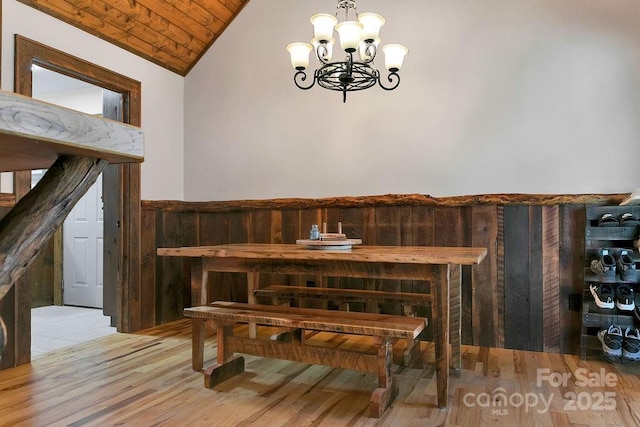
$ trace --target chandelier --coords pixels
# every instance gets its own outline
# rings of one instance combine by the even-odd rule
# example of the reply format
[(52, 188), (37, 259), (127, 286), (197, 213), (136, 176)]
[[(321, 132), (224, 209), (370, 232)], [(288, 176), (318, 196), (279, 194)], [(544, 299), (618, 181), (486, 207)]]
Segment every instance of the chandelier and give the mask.
[[(326, 89), (343, 92), (343, 102), (346, 102), (346, 92), (368, 89), (377, 83), (382, 89), (391, 90), (397, 88), (400, 82), (399, 72), (408, 49), (404, 45), (388, 44), (381, 48), (385, 55), (385, 66), (389, 73), (387, 77), (389, 86), (382, 83), (380, 73), (374, 66), (373, 62), (376, 57), (380, 43), (379, 32), (385, 21), (383, 17), (374, 13), (357, 13), (355, 0), (339, 0), (335, 15), (321, 13), (313, 15), (310, 19), (314, 29), (314, 37), (310, 43), (292, 43), (287, 46), (292, 64), (295, 69), (294, 82), (299, 89), (308, 90), (316, 84)], [(307, 77), (305, 70), (309, 65), (309, 55), (313, 48), (320, 65), (314, 72), (312, 82), (305, 84)], [(341, 47), (346, 53), (343, 61), (332, 61), (333, 48), (335, 43), (334, 30), (338, 33)], [(344, 12), (344, 20), (338, 23), (337, 17), (341, 10)], [(355, 15), (356, 20), (350, 19), (350, 11)]]

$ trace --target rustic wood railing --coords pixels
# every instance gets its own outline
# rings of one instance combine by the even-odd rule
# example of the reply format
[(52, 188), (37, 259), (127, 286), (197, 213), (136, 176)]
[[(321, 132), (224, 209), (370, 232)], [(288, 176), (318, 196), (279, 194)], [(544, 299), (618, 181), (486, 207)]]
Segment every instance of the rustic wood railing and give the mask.
[(172, 212), (215, 213), (258, 210), (265, 209), (311, 209), (334, 208), (353, 208), (408, 205), (415, 206), (446, 207), (459, 207), (473, 205), (526, 205), (553, 206), (571, 204), (610, 205), (617, 205), (629, 195), (628, 193), (620, 194), (522, 194), (514, 193), (512, 194), (496, 194), (437, 197), (419, 194), (395, 194), (368, 196), (353, 196), (318, 198), (288, 198), (196, 202), (169, 200), (150, 200), (142, 201), (143, 208)]

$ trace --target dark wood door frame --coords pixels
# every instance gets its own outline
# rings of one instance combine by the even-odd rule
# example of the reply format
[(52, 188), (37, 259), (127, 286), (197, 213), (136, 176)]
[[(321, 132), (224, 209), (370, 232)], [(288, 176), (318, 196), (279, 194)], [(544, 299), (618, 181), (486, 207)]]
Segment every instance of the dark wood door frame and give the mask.
[[(140, 305), (140, 268), (139, 264), (140, 250), (140, 215), (140, 164), (129, 165), (111, 165), (108, 174), (105, 196), (105, 233), (110, 227), (112, 233), (119, 233), (118, 242), (110, 249), (105, 235), (105, 251), (116, 250), (118, 261), (115, 266), (117, 279), (115, 296), (116, 313), (106, 313), (113, 316), (115, 325), (120, 332), (132, 332), (139, 329)], [(24, 37), (16, 34), (15, 68), (14, 83), (16, 92), (26, 96), (32, 96), (32, 65), (37, 65), (109, 90), (123, 95), (121, 117), (123, 122), (137, 126), (141, 126), (141, 83), (134, 80)], [(31, 171), (15, 173), (16, 200), (22, 197), (30, 187)], [(17, 298), (22, 301), (21, 305), (26, 305), (25, 299), (30, 299), (30, 286), (22, 286), (18, 293), (25, 293)], [(118, 200), (107, 201), (108, 196)]]

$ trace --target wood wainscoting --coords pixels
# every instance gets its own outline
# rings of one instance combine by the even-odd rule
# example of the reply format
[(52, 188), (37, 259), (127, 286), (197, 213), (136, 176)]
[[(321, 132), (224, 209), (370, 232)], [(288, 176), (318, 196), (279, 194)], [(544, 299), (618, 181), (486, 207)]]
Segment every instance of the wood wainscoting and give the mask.
[[(480, 265), (463, 269), (462, 300), (462, 343), (480, 346), (575, 354), (579, 351), (580, 311), (574, 299), (582, 294), (584, 255), (584, 209), (586, 205), (617, 205), (627, 195), (524, 195), (513, 194), (440, 198), (419, 195), (328, 198), (324, 199), (285, 199), (218, 202), (142, 201), (142, 271), (139, 325), (133, 330), (146, 328), (182, 318), (182, 309), (190, 304), (190, 276), (188, 260), (168, 257), (156, 257), (156, 248), (250, 242), (261, 243), (290, 243), (307, 236), (311, 224), (327, 223), (331, 232), (339, 220), (347, 236), (362, 239), (365, 245), (479, 246), (488, 248), (488, 255)], [(330, 286), (340, 286), (339, 280), (350, 280), (350, 286), (377, 290), (416, 291), (429, 284), (407, 281), (387, 281), (312, 277), (270, 276), (263, 285), (324, 283)], [(211, 291), (213, 300), (247, 301), (245, 278), (242, 274), (216, 273), (211, 281), (217, 284)], [(394, 314), (398, 307), (389, 306), (382, 309)]]

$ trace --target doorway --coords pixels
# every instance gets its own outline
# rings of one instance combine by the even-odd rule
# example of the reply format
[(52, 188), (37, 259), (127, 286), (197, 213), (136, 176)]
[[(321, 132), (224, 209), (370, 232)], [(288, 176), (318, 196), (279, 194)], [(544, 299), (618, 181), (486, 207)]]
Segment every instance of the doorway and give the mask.
[[(138, 247), (134, 243), (139, 241), (140, 199), (140, 165), (108, 165), (103, 174), (102, 198), (104, 203), (103, 218), (104, 242), (102, 248), (104, 264), (102, 277), (104, 285), (103, 306), (104, 313), (111, 318), (111, 324), (121, 332), (129, 332), (133, 330), (131, 317), (137, 313), (129, 307), (137, 302), (130, 300), (131, 289), (139, 287)], [(26, 38), (16, 35), (15, 92), (32, 97), (33, 87), (33, 65), (37, 66), (98, 87), (103, 91), (102, 114), (108, 118), (139, 126), (141, 113), (140, 108), (141, 86), (138, 82), (103, 68)], [(54, 270), (62, 271), (62, 243), (54, 244), (53, 257)], [(31, 171), (27, 175), (23, 173), (15, 173), (16, 188), (20, 187), (20, 180), (31, 180)], [(22, 196), (16, 190), (16, 197)], [(23, 288), (22, 292), (29, 292)]]
[[(102, 194), (102, 174), (96, 182), (78, 202), (64, 221), (62, 232), (62, 305), (103, 309), (104, 291), (103, 267), (104, 237), (103, 228), (104, 222)], [(53, 104), (96, 116), (103, 116), (103, 92), (107, 90), (97, 86), (33, 64), (32, 69), (32, 97)], [(40, 285), (40, 298), (49, 289), (49, 295), (57, 294), (60, 283), (46, 283)], [(44, 169), (31, 172), (31, 187), (33, 188), (44, 174)]]

